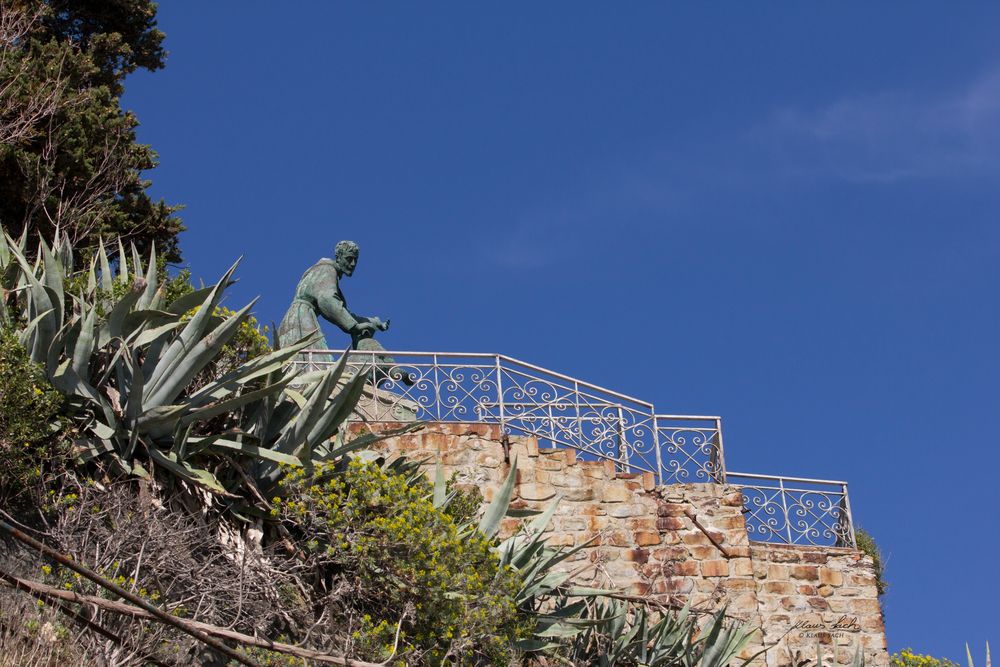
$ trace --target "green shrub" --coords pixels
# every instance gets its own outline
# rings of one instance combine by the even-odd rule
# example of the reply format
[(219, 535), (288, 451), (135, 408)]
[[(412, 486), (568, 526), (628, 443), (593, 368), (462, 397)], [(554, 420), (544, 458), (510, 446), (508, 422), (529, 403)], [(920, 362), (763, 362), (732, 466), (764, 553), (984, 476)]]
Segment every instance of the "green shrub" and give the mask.
[(62, 396), (47, 382), (42, 367), (31, 362), (25, 349), (10, 329), (0, 329), (0, 499), (12, 499), (40, 480), (46, 462), (58, 454), (55, 419), (62, 404)]
[(357, 657), (382, 661), (390, 656), (397, 623), (403, 619), (399, 653), (410, 663), (440, 664), (448, 655), (464, 664), (510, 664), (511, 645), (521, 632), (514, 598), (521, 581), (513, 569), (501, 567), (488, 538), (472, 528), (462, 529), (448, 513), (432, 504), (430, 485), (422, 479), (415, 481), (377, 465), (354, 460), (340, 473), (327, 463), (317, 467), (311, 476), (291, 468), (282, 484), (284, 498), (276, 498), (273, 514), (302, 536), (311, 561), (344, 587), (354, 589), (349, 605), (354, 614), (351, 638)]
[(906, 648), (899, 652), (891, 655), (890, 662), (891, 667), (958, 667), (958, 664), (945, 658), (935, 658), (931, 656), (914, 653), (912, 649)]
[(856, 540), (857, 548), (864, 553), (872, 558), (878, 596), (882, 596), (887, 591), (889, 584), (884, 578), (884, 561), (882, 553), (873, 536), (867, 531), (862, 528), (858, 528), (856, 532)]

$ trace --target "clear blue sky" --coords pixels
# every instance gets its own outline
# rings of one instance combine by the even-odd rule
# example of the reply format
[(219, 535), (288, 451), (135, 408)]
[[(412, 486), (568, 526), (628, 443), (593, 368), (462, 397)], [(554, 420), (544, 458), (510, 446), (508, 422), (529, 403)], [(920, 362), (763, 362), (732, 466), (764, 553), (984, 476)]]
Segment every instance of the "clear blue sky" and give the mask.
[(171, 53), (166, 70), (131, 77), (125, 102), (141, 119), (140, 137), (159, 151), (162, 165), (151, 174), (156, 194), (187, 205), (182, 250), (195, 275), (214, 281), (237, 256), (245, 256), (235, 294), (240, 304), (259, 294), (258, 318), (279, 321), (301, 272), (345, 236), (362, 245), (359, 269), (345, 287), (352, 309), (393, 319), (383, 343), (391, 349), (500, 352), (654, 402), (662, 412), (723, 415), (731, 469), (850, 480), (856, 519), (874, 534), (888, 557), (886, 609), (890, 650), (906, 647), (959, 660), (968, 640), (981, 661), (986, 639), (1000, 645), (998, 616), (1000, 405), (1000, 4), (963, 2), (747, 3), (283, 3), (163, 2), (159, 17)]

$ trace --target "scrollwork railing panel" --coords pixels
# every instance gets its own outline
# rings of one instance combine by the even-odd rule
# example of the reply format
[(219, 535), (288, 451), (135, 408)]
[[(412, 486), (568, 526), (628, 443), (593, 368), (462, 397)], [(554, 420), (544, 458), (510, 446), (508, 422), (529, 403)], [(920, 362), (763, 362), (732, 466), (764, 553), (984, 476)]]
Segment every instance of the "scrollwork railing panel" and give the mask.
[(855, 540), (846, 483), (737, 473), (728, 473), (727, 482), (741, 486), (744, 498), (744, 512), (748, 533), (751, 540), (815, 545), (855, 547)]

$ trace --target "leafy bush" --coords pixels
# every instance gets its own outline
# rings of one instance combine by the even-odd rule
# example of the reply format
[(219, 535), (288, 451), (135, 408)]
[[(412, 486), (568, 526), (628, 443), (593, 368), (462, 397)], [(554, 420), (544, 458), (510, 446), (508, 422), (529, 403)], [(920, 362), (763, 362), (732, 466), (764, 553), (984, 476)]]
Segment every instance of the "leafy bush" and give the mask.
[(959, 667), (958, 664), (945, 658), (935, 658), (929, 655), (916, 654), (911, 648), (906, 648), (899, 652), (891, 655), (890, 662), (891, 667)]
[(884, 559), (881, 550), (870, 533), (862, 528), (858, 528), (856, 532), (856, 540), (857, 548), (864, 553), (872, 558), (873, 562), (873, 568), (876, 579), (877, 592), (880, 597), (885, 594), (889, 586), (888, 582), (884, 578)]
[(41, 476), (45, 462), (59, 453), (52, 436), (56, 426), (55, 419), (62, 403), (62, 396), (47, 382), (43, 369), (30, 361), (27, 352), (10, 329), (0, 329), (0, 499), (10, 500), (38, 481)]
[(352, 636), (359, 657), (382, 661), (391, 655), (397, 623), (402, 623), (401, 654), (424, 663), (438, 664), (447, 657), (463, 664), (510, 664), (513, 644), (522, 631), (513, 598), (521, 582), (514, 569), (501, 567), (490, 540), (476, 529), (462, 529), (444, 509), (433, 504), (431, 486), (421, 478), (413, 478), (356, 458), (341, 472), (329, 464), (320, 464), (310, 476), (301, 470), (290, 470), (282, 483), (284, 497), (275, 498), (274, 515), (306, 540), (308, 557), (315, 568), (352, 589), (348, 605), (358, 615)]

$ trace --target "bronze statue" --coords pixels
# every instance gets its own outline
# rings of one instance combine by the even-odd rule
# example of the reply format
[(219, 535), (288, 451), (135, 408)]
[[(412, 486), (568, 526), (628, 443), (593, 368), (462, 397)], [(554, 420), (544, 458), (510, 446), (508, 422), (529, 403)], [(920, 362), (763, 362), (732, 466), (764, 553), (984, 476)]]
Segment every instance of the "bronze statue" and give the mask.
[[(364, 317), (351, 312), (348, 308), (339, 284), (341, 277), (352, 275), (358, 262), (359, 246), (352, 241), (343, 240), (336, 244), (335, 259), (322, 258), (304, 273), (297, 286), (294, 298), (278, 329), (279, 344), (283, 346), (291, 344), (312, 333), (320, 331), (318, 315), (334, 324), (352, 337), (352, 349), (383, 349), (372, 339), (376, 332), (389, 330), (389, 321), (376, 317)], [(312, 347), (324, 349), (329, 347), (323, 335)]]

